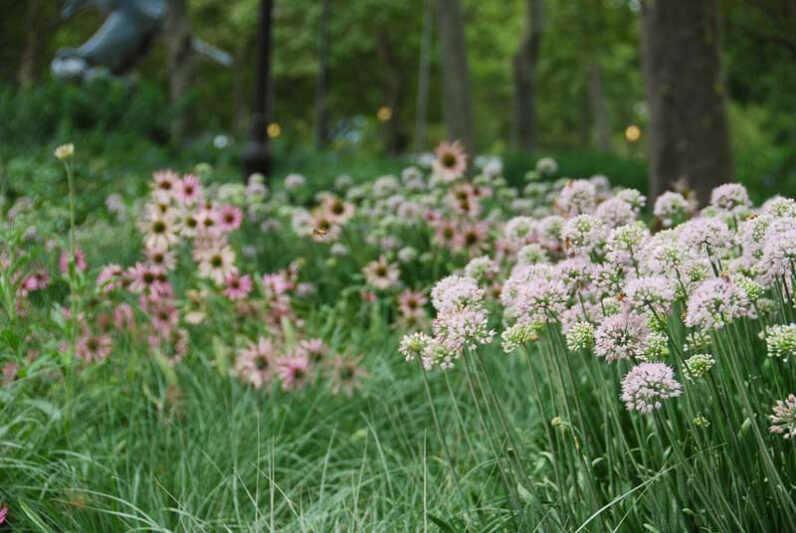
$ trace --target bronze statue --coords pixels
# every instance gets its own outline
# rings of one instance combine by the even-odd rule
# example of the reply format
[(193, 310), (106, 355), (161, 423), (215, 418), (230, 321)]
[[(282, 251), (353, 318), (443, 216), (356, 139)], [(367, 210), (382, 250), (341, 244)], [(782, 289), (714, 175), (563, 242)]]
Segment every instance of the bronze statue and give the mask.
[[(62, 11), (62, 17), (66, 19), (82, 8), (95, 8), (108, 15), (98, 31), (87, 41), (78, 48), (65, 48), (58, 50), (51, 64), (51, 69), (56, 77), (76, 81), (85, 81), (102, 74), (125, 75), (145, 55), (153, 41), (162, 31), (166, 15), (166, 0), (70, 0)], [(233, 59), (225, 52), (194, 38), (191, 43), (193, 50), (224, 65), (230, 65)]]

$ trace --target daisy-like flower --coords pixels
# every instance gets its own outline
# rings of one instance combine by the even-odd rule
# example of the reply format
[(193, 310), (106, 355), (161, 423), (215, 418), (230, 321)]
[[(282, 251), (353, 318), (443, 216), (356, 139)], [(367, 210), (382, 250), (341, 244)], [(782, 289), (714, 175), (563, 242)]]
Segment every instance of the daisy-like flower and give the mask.
[(145, 291), (150, 291), (161, 282), (161, 276), (164, 272), (161, 267), (150, 266), (140, 262), (127, 269), (124, 278), (126, 278), (129, 290), (136, 293), (141, 293)]
[(300, 341), (299, 348), (302, 352), (309, 356), (311, 363), (316, 364), (321, 363), (330, 350), (325, 344), (321, 338), (314, 338), (312, 339), (307, 339)]
[(668, 365), (661, 363), (641, 363), (630, 370), (622, 382), (622, 392), (621, 399), (626, 403), (626, 408), (630, 411), (636, 410), (642, 413), (650, 413), (662, 407), (662, 400), (680, 396), (682, 392), (680, 383), (675, 380), (673, 371)]
[(271, 383), (278, 371), (277, 362), (280, 355), (280, 350), (276, 343), (269, 338), (259, 337), (256, 342), (251, 342), (238, 352), (235, 362), (235, 370), (242, 381), (252, 385), (258, 389)]
[(338, 219), (332, 217), (328, 211), (322, 209), (315, 212), (312, 216), (311, 222), (312, 228), (311, 237), (317, 242), (332, 242), (338, 240), (342, 232), (342, 228), (339, 224)]
[(165, 299), (154, 299), (150, 298), (146, 300), (146, 304), (142, 306), (149, 317), (154, 330), (162, 335), (166, 335), (174, 329), (175, 329), (179, 322), (179, 316), (178, 311), (173, 302)]
[(436, 176), (444, 182), (451, 182), (461, 177), (467, 169), (467, 156), (462, 145), (458, 140), (451, 143), (443, 142), (438, 145), (435, 151), (436, 157), (432, 164), (432, 168)]
[(346, 357), (339, 355), (335, 357), (332, 363), (332, 371), (331, 380), (332, 394), (336, 395), (342, 392), (347, 396), (351, 397), (355, 391), (361, 389), (363, 385), (361, 381), (369, 375), (367, 371), (360, 365), (364, 358), (364, 354), (357, 357)]
[(790, 439), (796, 436), (796, 395), (790, 393), (785, 400), (778, 400), (773, 408), (772, 413), (769, 417), (772, 424), (769, 429), (771, 433), (782, 435), (786, 439)]
[(383, 254), (378, 260), (371, 262), (362, 270), (365, 276), (366, 283), (373, 288), (380, 290), (387, 290), (397, 285), (399, 281), (400, 272), (397, 266), (388, 262)]
[(487, 244), (486, 240), (488, 236), (488, 224), (485, 222), (479, 222), (477, 223), (466, 223), (462, 225), (460, 231), (456, 232), (453, 241), (453, 245), (454, 249), (465, 251), (472, 255), (478, 254), (482, 253)]
[(210, 235), (214, 235), (221, 232), (218, 222), (219, 217), (217, 211), (213, 208), (204, 207), (195, 214), (196, 224), (196, 228), (193, 234)]
[(415, 291), (408, 289), (401, 292), (398, 296), (399, 312), (403, 315), (414, 315), (425, 310), (423, 308), (428, 301), (428, 300), (422, 291)]
[(49, 286), (50, 280), (50, 274), (45, 270), (42, 270), (35, 272), (28, 275), (24, 278), (20, 287), (20, 292), (22, 296), (25, 296), (31, 292), (45, 289)]
[(112, 351), (113, 343), (111, 336), (107, 334), (96, 334), (87, 330), (77, 339), (76, 352), (76, 357), (86, 363), (98, 362), (109, 356)]
[(147, 247), (144, 252), (147, 258), (148, 264), (154, 267), (158, 267), (166, 271), (173, 271), (176, 267), (176, 253), (172, 250), (155, 247)]
[(305, 354), (296, 354), (281, 358), (277, 363), (277, 371), (281, 379), (282, 389), (287, 390), (301, 389), (311, 382), (314, 376), (310, 362), (309, 356)]
[(207, 247), (196, 250), (196, 255), (198, 262), (198, 274), (200, 277), (212, 280), (216, 285), (223, 285), (225, 281), (229, 276), (237, 273), (238, 271), (235, 265), (235, 254), (231, 247), (223, 243), (212, 243)]
[[(86, 257), (84, 252), (79, 248), (75, 248), (74, 255), (74, 261), (76, 272), (84, 272), (87, 267)], [(59, 271), (65, 275), (69, 273), (69, 254), (67, 251), (63, 251), (59, 258)]]
[(144, 245), (148, 248), (168, 249), (171, 246), (177, 244), (180, 240), (179, 234), (180, 230), (180, 225), (176, 209), (170, 208), (163, 210), (154, 205), (150, 204), (145, 208), (144, 213), (138, 225), (139, 229), (144, 235)]
[(103, 292), (110, 292), (114, 290), (122, 288), (124, 281), (123, 279), (124, 271), (120, 265), (116, 264), (108, 264), (101, 269), (96, 280), (96, 286)]
[(439, 220), (436, 220), (431, 223), (434, 229), (433, 242), (439, 247), (452, 249), (457, 238), (458, 232), (458, 226), (452, 221), (444, 219)]
[(620, 359), (624, 360), (642, 357), (648, 346), (647, 338), (650, 332), (647, 320), (641, 316), (630, 314), (619, 314), (606, 317), (601, 323), (594, 334), (594, 352), (598, 357), (602, 357), (609, 363)]
[(176, 184), (174, 195), (175, 199), (180, 203), (186, 205), (193, 205), (199, 202), (203, 198), (202, 186), (199, 177), (193, 174), (185, 174)]
[(330, 195), (325, 198), (322, 204), (322, 208), (332, 220), (338, 224), (344, 224), (353, 217), (355, 213), (355, 206), (350, 202), (345, 201), (336, 196)]
[(252, 290), (253, 284), (251, 276), (247, 274), (240, 277), (237, 273), (232, 273), (227, 276), (225, 280), (226, 289), (224, 290), (224, 294), (231, 300), (241, 300), (246, 298)]
[(719, 277), (702, 282), (688, 299), (685, 323), (687, 327), (696, 327), (702, 330), (721, 329), (727, 324), (740, 317), (746, 316), (749, 312), (751, 304), (747, 294), (736, 284)]
[(178, 184), (180, 180), (179, 175), (175, 172), (170, 170), (154, 171), (152, 184), (153, 196), (160, 202), (164, 202), (168, 203), (175, 195), (178, 188)]
[(221, 232), (230, 232), (239, 229), (243, 220), (243, 211), (237, 206), (228, 204), (220, 207), (215, 211), (217, 226)]

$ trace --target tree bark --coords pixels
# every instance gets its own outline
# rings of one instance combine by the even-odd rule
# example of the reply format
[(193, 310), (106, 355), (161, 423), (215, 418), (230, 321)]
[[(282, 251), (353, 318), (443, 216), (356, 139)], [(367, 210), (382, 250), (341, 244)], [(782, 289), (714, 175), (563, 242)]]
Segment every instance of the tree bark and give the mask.
[(536, 118), (535, 105), (536, 83), (536, 70), (543, 28), (543, 7), (542, 0), (527, 0), (526, 7), (526, 30), (520, 46), (513, 59), (514, 83), (514, 130), (515, 144), (524, 151), (530, 152), (534, 150), (536, 143)]
[(43, 40), (47, 33), (44, 29), (46, 25), (44, 9), (44, 2), (40, 0), (29, 0), (28, 9), (25, 24), (25, 41), (17, 77), (19, 84), (24, 88), (32, 86), (40, 80), (44, 44)]
[(443, 93), (444, 99), (443, 108), (444, 118), (450, 139), (459, 139), (471, 153), (475, 148), (475, 138), (470, 87), (470, 80), (464, 26), (461, 11), (460, 0), (437, 0), (439, 32), (440, 37), (443, 75)]
[(591, 143), (593, 147), (600, 151), (609, 151), (611, 147), (611, 130), (610, 113), (607, 100), (604, 93), (602, 79), (602, 72), (599, 63), (595, 62), (589, 66), (588, 94), (591, 119)]
[(417, 153), (421, 152), (425, 146), (426, 142), (426, 134), (430, 80), (431, 53), (433, 24), (433, 11), (432, 0), (424, 0), (424, 10), (419, 67), (418, 77), (417, 98), (417, 105), (415, 121), (415, 134), (413, 146), (413, 150)]
[(317, 149), (321, 149), (327, 145), (329, 141), (328, 106), (328, 71), (330, 48), (328, 29), (330, 14), (330, 0), (321, 0), (321, 12), (319, 20), (319, 67), (315, 98), (315, 144)]
[[(190, 20), (187, 5), (187, 0), (167, 0), (164, 36), (168, 53), (169, 76), (170, 94), (172, 105), (180, 105), (191, 86), (193, 81), (195, 62), (191, 41), (192, 37)], [(172, 123), (172, 137), (176, 140), (181, 140), (186, 133), (188, 124), (187, 114), (178, 108)]]
[(403, 106), (406, 86), (402, 67), (395, 52), (395, 48), (388, 34), (382, 34), (379, 38), (378, 53), (385, 66), (385, 76), (383, 82), (384, 102), (391, 110), (391, 116), (385, 123), (387, 138), (386, 146), (389, 153), (397, 155), (402, 153), (407, 149), (408, 139), (400, 113)]
[(648, 135), (650, 195), (653, 199), (682, 179), (695, 191), (700, 202), (707, 203), (712, 188), (732, 178), (733, 166), (724, 101), (724, 86), (722, 80), (718, 41), (718, 12), (715, 0), (647, 0), (642, 3), (642, 20), (641, 41), (647, 100), (650, 118)]

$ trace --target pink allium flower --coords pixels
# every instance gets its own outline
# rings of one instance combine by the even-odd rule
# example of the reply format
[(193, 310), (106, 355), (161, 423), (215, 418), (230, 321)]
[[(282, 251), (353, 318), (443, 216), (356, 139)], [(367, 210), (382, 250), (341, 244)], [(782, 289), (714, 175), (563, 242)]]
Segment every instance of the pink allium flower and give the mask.
[(284, 178), (284, 186), (287, 191), (294, 191), (304, 186), (306, 182), (306, 178), (299, 174), (290, 174)]
[(650, 332), (646, 319), (642, 316), (629, 314), (617, 314), (605, 318), (595, 332), (595, 355), (605, 358), (606, 362), (610, 363), (616, 360), (632, 360), (643, 356), (644, 351), (648, 348), (647, 338)]
[(772, 424), (769, 429), (771, 433), (780, 434), (786, 439), (790, 439), (796, 436), (796, 395), (790, 393), (785, 400), (778, 400), (773, 408), (773, 414), (768, 416)]
[(570, 295), (580, 291), (586, 291), (590, 286), (593, 281), (594, 268), (592, 263), (585, 257), (579, 256), (560, 261), (554, 267), (557, 274), (557, 279), (561, 281)]
[(108, 264), (102, 268), (97, 277), (96, 281), (96, 285), (101, 291), (107, 293), (122, 288), (124, 271), (120, 265), (116, 264)]
[[(74, 259), (75, 267), (78, 272), (83, 272), (87, 269), (86, 257), (83, 251), (79, 248), (75, 248)], [(59, 261), (59, 271), (65, 275), (69, 273), (69, 254), (67, 251), (63, 251), (60, 256)]]
[(433, 332), (438, 342), (451, 352), (458, 355), (465, 347), (473, 349), (480, 344), (489, 344), (496, 333), (488, 328), (488, 317), (486, 312), (481, 309), (466, 307), (459, 309), (452, 309), (438, 315), (433, 324)]
[(440, 313), (461, 309), (466, 307), (477, 308), (483, 305), (485, 294), (484, 290), (479, 287), (476, 281), (468, 277), (452, 275), (437, 282), (432, 289), (431, 294), (432, 304), (439, 314)]
[(443, 142), (438, 145), (435, 151), (436, 155), (436, 159), (432, 162), (432, 168), (435, 175), (445, 182), (451, 182), (461, 177), (467, 169), (467, 156), (462, 145), (458, 140), (451, 143)]
[(662, 407), (662, 400), (680, 396), (682, 392), (680, 383), (675, 380), (673, 371), (668, 365), (661, 363), (641, 363), (630, 370), (622, 382), (622, 392), (621, 399), (626, 403), (626, 408), (630, 411), (636, 410), (642, 413), (649, 413)]
[(608, 229), (603, 222), (592, 215), (586, 214), (581, 214), (567, 221), (564, 225), (561, 232), (561, 238), (564, 243), (565, 250), (571, 255), (587, 255), (598, 249), (607, 237)]
[(87, 330), (77, 339), (76, 356), (85, 363), (98, 362), (109, 356), (112, 351), (113, 343), (111, 336), (107, 334), (103, 334), (99, 335)]
[(236, 358), (235, 365), (236, 372), (241, 380), (252, 385), (257, 388), (270, 384), (277, 371), (277, 363), (280, 353), (280, 349), (273, 340), (263, 337), (259, 337), (258, 341), (249, 343), (247, 347), (240, 350)]
[(185, 205), (193, 205), (200, 201), (203, 195), (201, 182), (198, 176), (191, 174), (186, 174), (176, 184), (174, 196), (177, 201)]
[(692, 206), (682, 194), (675, 192), (667, 191), (658, 197), (654, 205), (654, 215), (660, 219), (664, 227), (670, 227), (678, 224), (686, 219)]
[(232, 274), (228, 275), (225, 281), (226, 287), (224, 293), (230, 300), (239, 300), (247, 298), (253, 288), (253, 284), (251, 276), (247, 274), (240, 277), (236, 272)]
[(751, 206), (751, 204), (747, 190), (743, 185), (735, 183), (728, 183), (717, 187), (712, 191), (710, 203), (714, 207), (725, 212), (734, 214), (745, 213)]
[(224, 232), (229, 232), (239, 229), (243, 220), (243, 212), (239, 207), (232, 205), (224, 205), (216, 210), (216, 221), (219, 229)]
[(592, 213), (596, 206), (596, 199), (597, 191), (595, 185), (588, 180), (579, 179), (570, 181), (561, 191), (556, 203), (559, 210), (564, 214), (570, 216)]
[(514, 244), (518, 247), (535, 241), (537, 230), (537, 223), (532, 217), (519, 216), (511, 219), (507, 222), (504, 228), (504, 235), (506, 240)]
[(508, 309), (509, 313), (521, 324), (548, 323), (557, 322), (566, 308), (569, 294), (564, 284), (558, 279), (547, 279), (539, 276), (529, 283), (521, 284), (517, 289), (511, 305)]
[(733, 237), (726, 223), (716, 217), (701, 217), (682, 223), (679, 239), (680, 244), (688, 250), (695, 250), (713, 259), (723, 257), (733, 242)]
[(690, 295), (687, 305), (687, 314), (684, 323), (689, 327), (696, 327), (702, 330), (715, 329), (720, 329), (737, 318), (748, 315), (751, 307), (751, 303), (747, 294), (737, 285), (732, 281), (721, 278), (715, 278), (704, 282)]
[(636, 219), (636, 213), (632, 205), (618, 197), (614, 197), (602, 202), (597, 208), (594, 214), (599, 219), (609, 228), (615, 228), (629, 223)]
[(777, 231), (778, 228), (773, 224), (768, 230), (763, 248), (762, 257), (757, 265), (757, 269), (763, 282), (770, 285), (783, 275), (789, 278), (792, 270), (796, 264), (796, 229), (781, 231)]
[(653, 277), (643, 277), (630, 280), (626, 285), (624, 291), (626, 298), (625, 300), (631, 308), (642, 313), (645, 313), (651, 310), (659, 316), (664, 316), (668, 313), (675, 298), (674, 283), (672, 280), (659, 276)]
[(305, 354), (282, 357), (277, 363), (277, 370), (281, 379), (282, 388), (286, 390), (301, 389), (312, 381), (313, 376), (309, 356)]
[(379, 290), (386, 290), (397, 285), (400, 277), (400, 271), (396, 265), (387, 262), (385, 256), (380, 256), (379, 260), (371, 262), (362, 270), (365, 276), (365, 280), (368, 285)]

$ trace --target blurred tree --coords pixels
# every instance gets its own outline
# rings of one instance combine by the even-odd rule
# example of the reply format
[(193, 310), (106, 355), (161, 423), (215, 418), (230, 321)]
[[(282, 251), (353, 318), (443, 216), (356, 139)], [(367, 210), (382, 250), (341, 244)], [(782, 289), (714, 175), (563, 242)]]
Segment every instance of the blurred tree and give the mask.
[(329, 49), (330, 45), (329, 34), (330, 0), (321, 0), (321, 10), (318, 27), (318, 71), (315, 101), (315, 145), (319, 150), (329, 143), (328, 104), (327, 100), (329, 61)]
[(412, 149), (417, 153), (421, 152), (425, 146), (428, 115), (428, 103), (430, 83), (431, 53), (433, 25), (433, 11), (432, 0), (423, 0), (423, 20), (421, 44), (418, 74), (417, 101), (415, 115), (415, 136)]
[(724, 107), (725, 87), (722, 81), (718, 41), (718, 8), (715, 0), (671, 0), (663, 1), (647, 0), (642, 3), (642, 29), (641, 36), (647, 99), (650, 115), (649, 140), (649, 165), (650, 193), (653, 198), (670, 188), (678, 181), (685, 180), (696, 192), (701, 203), (708, 202), (711, 188), (732, 178), (733, 166), (728, 127)]
[(515, 144), (520, 148), (531, 153), (535, 149), (536, 135), (536, 111), (535, 107), (536, 89), (536, 69), (541, 41), (543, 26), (543, 0), (526, 0), (526, 25), (525, 34), (519, 47), (513, 58), (514, 80), (514, 104)]
[(473, 123), (472, 103), (470, 91), (470, 79), (463, 19), (459, 0), (437, 0), (437, 12), (441, 49), (444, 99), (443, 108), (446, 126), (450, 138), (459, 140), (471, 151), (475, 151), (475, 133)]
[[(182, 105), (184, 99), (194, 80), (194, 58), (190, 17), (188, 11), (187, 0), (166, 0), (166, 10), (165, 25), (163, 36), (168, 52), (168, 64), (170, 96), (173, 105)], [(189, 116), (184, 112), (179, 112), (174, 115), (172, 126), (172, 136), (177, 140), (182, 139), (186, 131)]]

